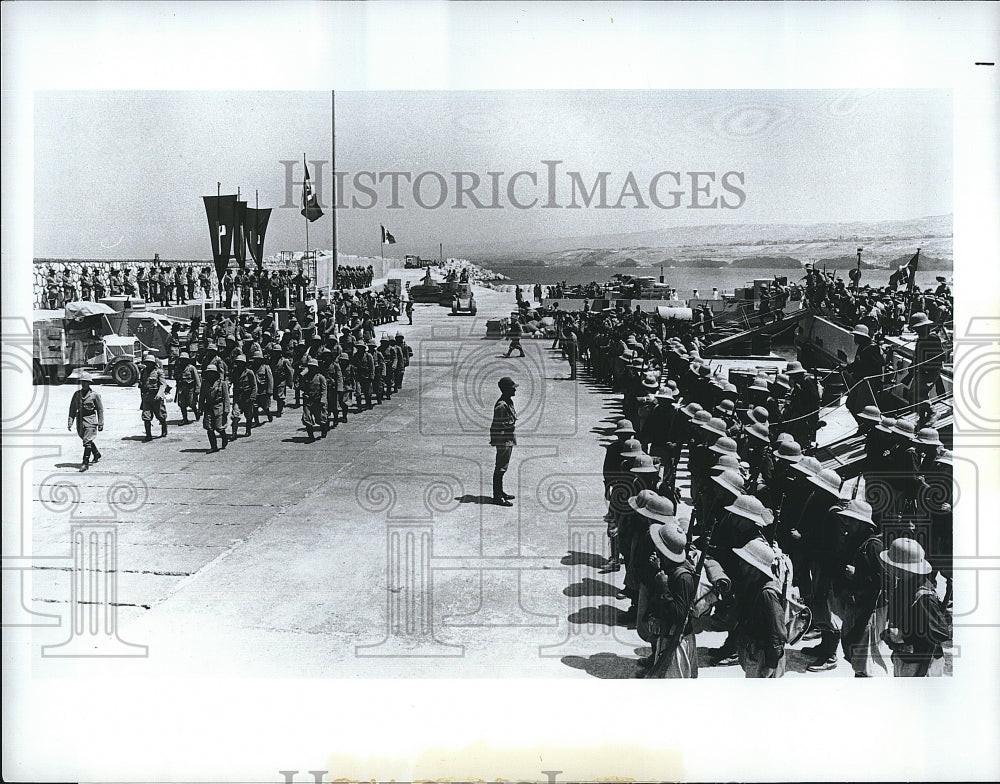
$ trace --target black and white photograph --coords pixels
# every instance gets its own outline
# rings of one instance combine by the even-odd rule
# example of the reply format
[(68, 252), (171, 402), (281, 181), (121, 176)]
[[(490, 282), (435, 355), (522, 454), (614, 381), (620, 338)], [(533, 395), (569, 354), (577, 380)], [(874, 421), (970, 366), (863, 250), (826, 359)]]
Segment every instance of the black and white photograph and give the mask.
[[(996, 96), (995, 40), (965, 54), (960, 76), (836, 80), (820, 67), (811, 81), (734, 74), (701, 79), (531, 80), (513, 52), (509, 83), (451, 74), (491, 23), (500, 42), (521, 37), (520, 22), (576, 50), (625, 34), (646, 40), (639, 17), (664, 25), (671, 7), (708, 45), (720, 14), (746, 12), (761, 46), (783, 37), (760, 27), (778, 8), (540, 5), (535, 13), (496, 3), (417, 15), (395, 4), (288, 5), (301, 19), (275, 15), (278, 4), (249, 4), (283, 32), (306, 31), (308, 45), (285, 39), (283, 81), (230, 76), (276, 51), (202, 56), (204, 28), (235, 6), (119, 8), (155, 52), (176, 36), (179, 75), (139, 61), (149, 80), (103, 72), (99, 50), (83, 48), (84, 73), (62, 80), (22, 59), (51, 45), (62, 68), (79, 29), (32, 30), (46, 4), (5, 11), (4, 230), (4, 718), (5, 779), (122, 781), (601, 780), (996, 778), (996, 749), (956, 758), (972, 720), (996, 728), (997, 639), (997, 351)], [(998, 27), (996, 8), (974, 4), (951, 16), (955, 29)], [(942, 747), (943, 760), (915, 758), (899, 745), (913, 727)], [(418, 39), (451, 19), (448, 64)], [(411, 49), (404, 30), (375, 33), (394, 13), (413, 22)], [(104, 3), (91, 6), (109, 16), (91, 26), (106, 41), (119, 22)], [(852, 3), (816, 14), (844, 30)], [(747, 734), (766, 721), (781, 737), (756, 746)], [(139, 39), (111, 54), (128, 69)], [(929, 34), (927, 12), (900, 39)], [(48, 717), (61, 698), (76, 719)], [(857, 13), (882, 30), (899, 20)], [(836, 727), (859, 737), (850, 753)]]

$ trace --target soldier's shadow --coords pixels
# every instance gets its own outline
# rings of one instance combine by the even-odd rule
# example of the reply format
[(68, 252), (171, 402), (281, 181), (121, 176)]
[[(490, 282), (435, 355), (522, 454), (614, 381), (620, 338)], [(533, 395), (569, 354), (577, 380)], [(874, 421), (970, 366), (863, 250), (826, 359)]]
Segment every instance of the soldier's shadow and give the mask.
[(603, 568), (607, 563), (607, 559), (602, 555), (586, 552), (570, 550), (568, 554), (562, 557), (560, 561), (561, 565), (571, 566), (578, 565), (589, 566), (593, 568)]
[(578, 656), (563, 656), (560, 661), (566, 666), (581, 670), (595, 678), (608, 679), (630, 679), (635, 678), (639, 671), (636, 659), (623, 657), (613, 653), (597, 653), (588, 657)]
[(586, 607), (570, 614), (567, 619), (572, 624), (586, 625), (597, 624), (609, 626), (617, 626), (621, 611), (615, 606), (609, 604), (605, 604), (598, 607)]
[(580, 582), (572, 584), (563, 589), (564, 594), (571, 597), (591, 596), (596, 597), (614, 597), (617, 593), (619, 589), (615, 586), (608, 583), (590, 578), (583, 578)]
[(462, 504), (466, 504), (471, 503), (483, 505), (494, 505), (494, 500), (492, 496), (476, 495), (467, 494), (455, 498), (454, 500)]

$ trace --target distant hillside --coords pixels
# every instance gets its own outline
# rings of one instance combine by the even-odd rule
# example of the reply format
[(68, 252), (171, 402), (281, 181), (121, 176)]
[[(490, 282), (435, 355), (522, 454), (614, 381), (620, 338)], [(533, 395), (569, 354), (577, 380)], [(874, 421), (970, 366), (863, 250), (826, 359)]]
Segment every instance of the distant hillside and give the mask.
[(765, 268), (792, 269), (806, 262), (842, 269), (856, 265), (855, 248), (863, 247), (863, 268), (884, 268), (907, 261), (918, 246), (922, 249), (921, 266), (925, 269), (952, 269), (952, 215), (901, 221), (875, 221), (868, 223), (828, 223), (808, 225), (720, 225), (666, 228), (649, 231), (584, 237), (513, 239), (507, 243), (492, 242), (488, 249), (463, 246), (461, 255), (497, 266), (522, 265), (527, 260), (537, 260), (546, 265), (618, 266), (629, 258), (639, 267), (714, 267), (732, 264), (741, 268)]
[(755, 256), (735, 259), (729, 266), (735, 268), (791, 269), (798, 269), (802, 267), (802, 262), (796, 258), (785, 256), (776, 257), (766, 256)]

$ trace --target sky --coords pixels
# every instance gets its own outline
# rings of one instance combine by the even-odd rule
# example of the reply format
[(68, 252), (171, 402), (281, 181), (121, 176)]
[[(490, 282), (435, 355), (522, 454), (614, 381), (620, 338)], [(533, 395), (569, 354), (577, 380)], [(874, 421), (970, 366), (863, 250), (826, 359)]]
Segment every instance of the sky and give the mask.
[[(621, 233), (683, 225), (803, 223), (909, 219), (952, 212), (952, 104), (949, 90), (336, 92), (336, 168), (345, 173), (336, 220), (340, 252), (379, 256), (380, 223), (397, 238), (386, 254), (437, 256), (438, 244), (499, 246), (512, 239)], [(208, 259), (211, 252), (202, 195), (239, 192), (251, 204), (274, 208), (265, 244), (265, 255), (306, 247), (305, 221), (299, 213), (304, 153), (326, 214), (309, 226), (309, 248), (332, 245), (331, 94), (327, 92), (61, 92), (36, 93), (34, 144), (35, 257)], [(604, 177), (606, 199), (596, 190), (588, 206), (582, 191), (591, 191)], [(395, 172), (399, 191), (393, 207), (391, 172)], [(442, 179), (448, 193), (437, 208)]]

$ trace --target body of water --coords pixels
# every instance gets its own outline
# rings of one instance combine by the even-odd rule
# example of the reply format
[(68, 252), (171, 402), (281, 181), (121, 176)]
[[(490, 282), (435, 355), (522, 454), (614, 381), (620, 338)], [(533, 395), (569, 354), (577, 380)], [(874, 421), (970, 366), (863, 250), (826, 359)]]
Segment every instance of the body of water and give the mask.
[[(743, 286), (755, 279), (786, 277), (789, 282), (798, 281), (805, 274), (800, 270), (776, 269), (742, 269), (719, 268), (713, 269), (663, 268), (664, 281), (675, 288), (681, 297), (689, 297), (696, 288), (700, 294), (710, 293), (714, 286), (721, 292)], [(659, 267), (630, 269), (599, 267), (562, 266), (537, 267), (533, 266), (493, 266), (483, 261), (483, 266), (510, 277), (510, 283), (532, 286), (536, 283), (548, 285), (564, 282), (569, 285), (593, 282), (606, 283), (615, 273), (659, 277)], [(953, 273), (949, 271), (917, 270), (916, 285), (921, 288), (933, 288), (938, 285), (935, 279), (939, 274), (951, 283)], [(869, 283), (880, 286), (886, 284), (891, 273), (888, 269), (863, 270), (861, 281), (862, 285)], [(838, 271), (838, 277), (848, 280), (846, 271)]]

